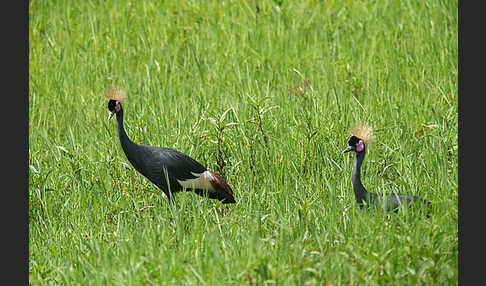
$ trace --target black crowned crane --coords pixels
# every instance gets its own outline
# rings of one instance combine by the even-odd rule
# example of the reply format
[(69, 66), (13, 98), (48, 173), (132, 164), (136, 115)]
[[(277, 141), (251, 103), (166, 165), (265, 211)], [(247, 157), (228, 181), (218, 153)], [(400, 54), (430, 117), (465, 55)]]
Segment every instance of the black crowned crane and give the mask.
[(116, 115), (119, 139), (123, 150), (128, 160), (136, 170), (157, 186), (167, 195), (169, 202), (171, 202), (172, 194), (184, 190), (192, 190), (200, 195), (219, 200), (224, 204), (229, 203), (235, 203), (235, 201), (232, 190), (223, 177), (218, 174), (212, 172), (190, 157), (178, 151), (167, 148), (140, 145), (132, 142), (125, 131), (123, 124), (123, 118), (124, 114), (121, 102), (124, 98), (124, 94), (122, 90), (118, 88), (112, 87), (105, 92), (105, 96), (108, 100), (109, 120), (115, 113)]
[(350, 133), (352, 135), (348, 141), (349, 147), (344, 150), (343, 153), (354, 151), (356, 154), (354, 159), (354, 163), (352, 175), (352, 182), (356, 201), (361, 209), (366, 205), (375, 205), (385, 211), (397, 211), (401, 204), (408, 204), (416, 202), (423, 203), (429, 207), (430, 207), (430, 203), (418, 197), (404, 194), (391, 194), (382, 196), (367, 191), (362, 183), (360, 174), (361, 166), (365, 156), (366, 148), (374, 139), (373, 131), (370, 127), (362, 125), (351, 129)]

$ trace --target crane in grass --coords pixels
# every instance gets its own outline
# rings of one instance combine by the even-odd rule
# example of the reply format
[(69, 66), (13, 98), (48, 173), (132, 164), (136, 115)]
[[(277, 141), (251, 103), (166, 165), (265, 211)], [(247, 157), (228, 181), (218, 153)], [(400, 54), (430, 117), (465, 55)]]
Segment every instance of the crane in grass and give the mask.
[(185, 154), (175, 150), (167, 148), (140, 145), (133, 142), (128, 136), (124, 128), (123, 122), (124, 118), (124, 111), (121, 103), (125, 96), (124, 92), (120, 88), (112, 87), (105, 92), (105, 96), (108, 101), (109, 119), (116, 115), (118, 134), (121, 146), (128, 160), (135, 169), (163, 191), (171, 203), (172, 195), (173, 194), (183, 190), (192, 190), (201, 196), (219, 200), (224, 204), (236, 202), (231, 188), (222, 176), (209, 170), (194, 159)]
[(362, 208), (366, 205), (372, 205), (377, 206), (384, 211), (397, 211), (401, 204), (423, 203), (429, 207), (430, 207), (430, 202), (415, 196), (404, 194), (396, 194), (380, 195), (367, 191), (363, 185), (361, 179), (361, 168), (365, 155), (367, 146), (371, 144), (374, 139), (374, 135), (370, 126), (360, 125), (350, 129), (351, 136), (348, 141), (349, 146), (342, 152), (344, 153), (354, 151), (355, 153), (352, 177), (353, 188), (357, 204)]

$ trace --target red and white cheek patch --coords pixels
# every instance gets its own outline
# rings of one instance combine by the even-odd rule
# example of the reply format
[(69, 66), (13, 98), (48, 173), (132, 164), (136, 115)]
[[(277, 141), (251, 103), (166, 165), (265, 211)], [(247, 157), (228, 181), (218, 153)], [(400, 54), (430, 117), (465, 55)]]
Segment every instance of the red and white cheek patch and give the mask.
[(362, 152), (364, 149), (364, 145), (363, 141), (360, 140), (357, 145), (356, 148), (356, 152)]
[(115, 111), (118, 112), (120, 111), (121, 107), (120, 103), (117, 103), (115, 107)]

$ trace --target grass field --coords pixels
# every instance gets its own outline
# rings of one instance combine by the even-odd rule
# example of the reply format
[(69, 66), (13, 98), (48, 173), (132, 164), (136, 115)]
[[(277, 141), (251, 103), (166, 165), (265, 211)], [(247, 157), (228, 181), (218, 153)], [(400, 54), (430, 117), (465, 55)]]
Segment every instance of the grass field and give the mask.
[[(29, 7), (29, 278), (32, 285), (406, 285), (456, 285), (458, 277), (457, 120), (458, 46), (456, 1), (262, 1), (31, 1)], [(141, 144), (169, 147), (188, 154), (210, 169), (224, 172), (235, 194), (237, 204), (227, 206), (189, 192), (176, 194), (174, 207), (170, 208), (164, 194), (130, 166), (121, 148), (114, 119), (107, 121), (108, 109), (102, 92), (113, 84), (125, 89), (125, 129), (132, 140)], [(353, 155), (340, 153), (347, 147), (348, 129), (360, 121), (375, 128), (376, 142), (368, 151), (363, 167), (362, 181), (370, 191), (381, 193), (401, 192), (421, 196), (433, 203), (430, 219), (415, 211), (388, 215), (372, 210), (360, 210), (355, 203), (351, 180)], [(225, 165), (218, 163), (218, 143)]]

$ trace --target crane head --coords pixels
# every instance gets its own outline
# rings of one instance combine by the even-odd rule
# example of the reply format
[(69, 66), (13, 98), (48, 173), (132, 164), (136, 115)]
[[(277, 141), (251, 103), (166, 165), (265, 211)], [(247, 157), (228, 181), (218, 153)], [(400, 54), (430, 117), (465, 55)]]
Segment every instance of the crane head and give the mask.
[(344, 150), (343, 153), (354, 151), (357, 153), (363, 152), (365, 149), (365, 144), (363, 140), (353, 135), (350, 138), (348, 141), (349, 147)]
[(354, 151), (357, 153), (361, 153), (365, 150), (365, 146), (372, 144), (375, 138), (374, 133), (371, 127), (363, 124), (360, 124), (355, 126), (350, 129), (351, 136), (348, 141), (349, 147), (344, 150), (343, 153)]
[(121, 103), (119, 101), (115, 100), (109, 100), (108, 105), (108, 109), (110, 112), (108, 119), (108, 120), (111, 119), (114, 114), (119, 112), (121, 109)]
[(120, 102), (124, 100), (125, 96), (125, 95), (124, 91), (120, 88), (115, 86), (112, 86), (106, 90), (104, 94), (105, 98), (109, 100), (108, 103), (108, 108), (110, 112), (108, 119), (112, 119), (110, 118), (116, 113), (120, 112), (121, 110), (121, 104)]

